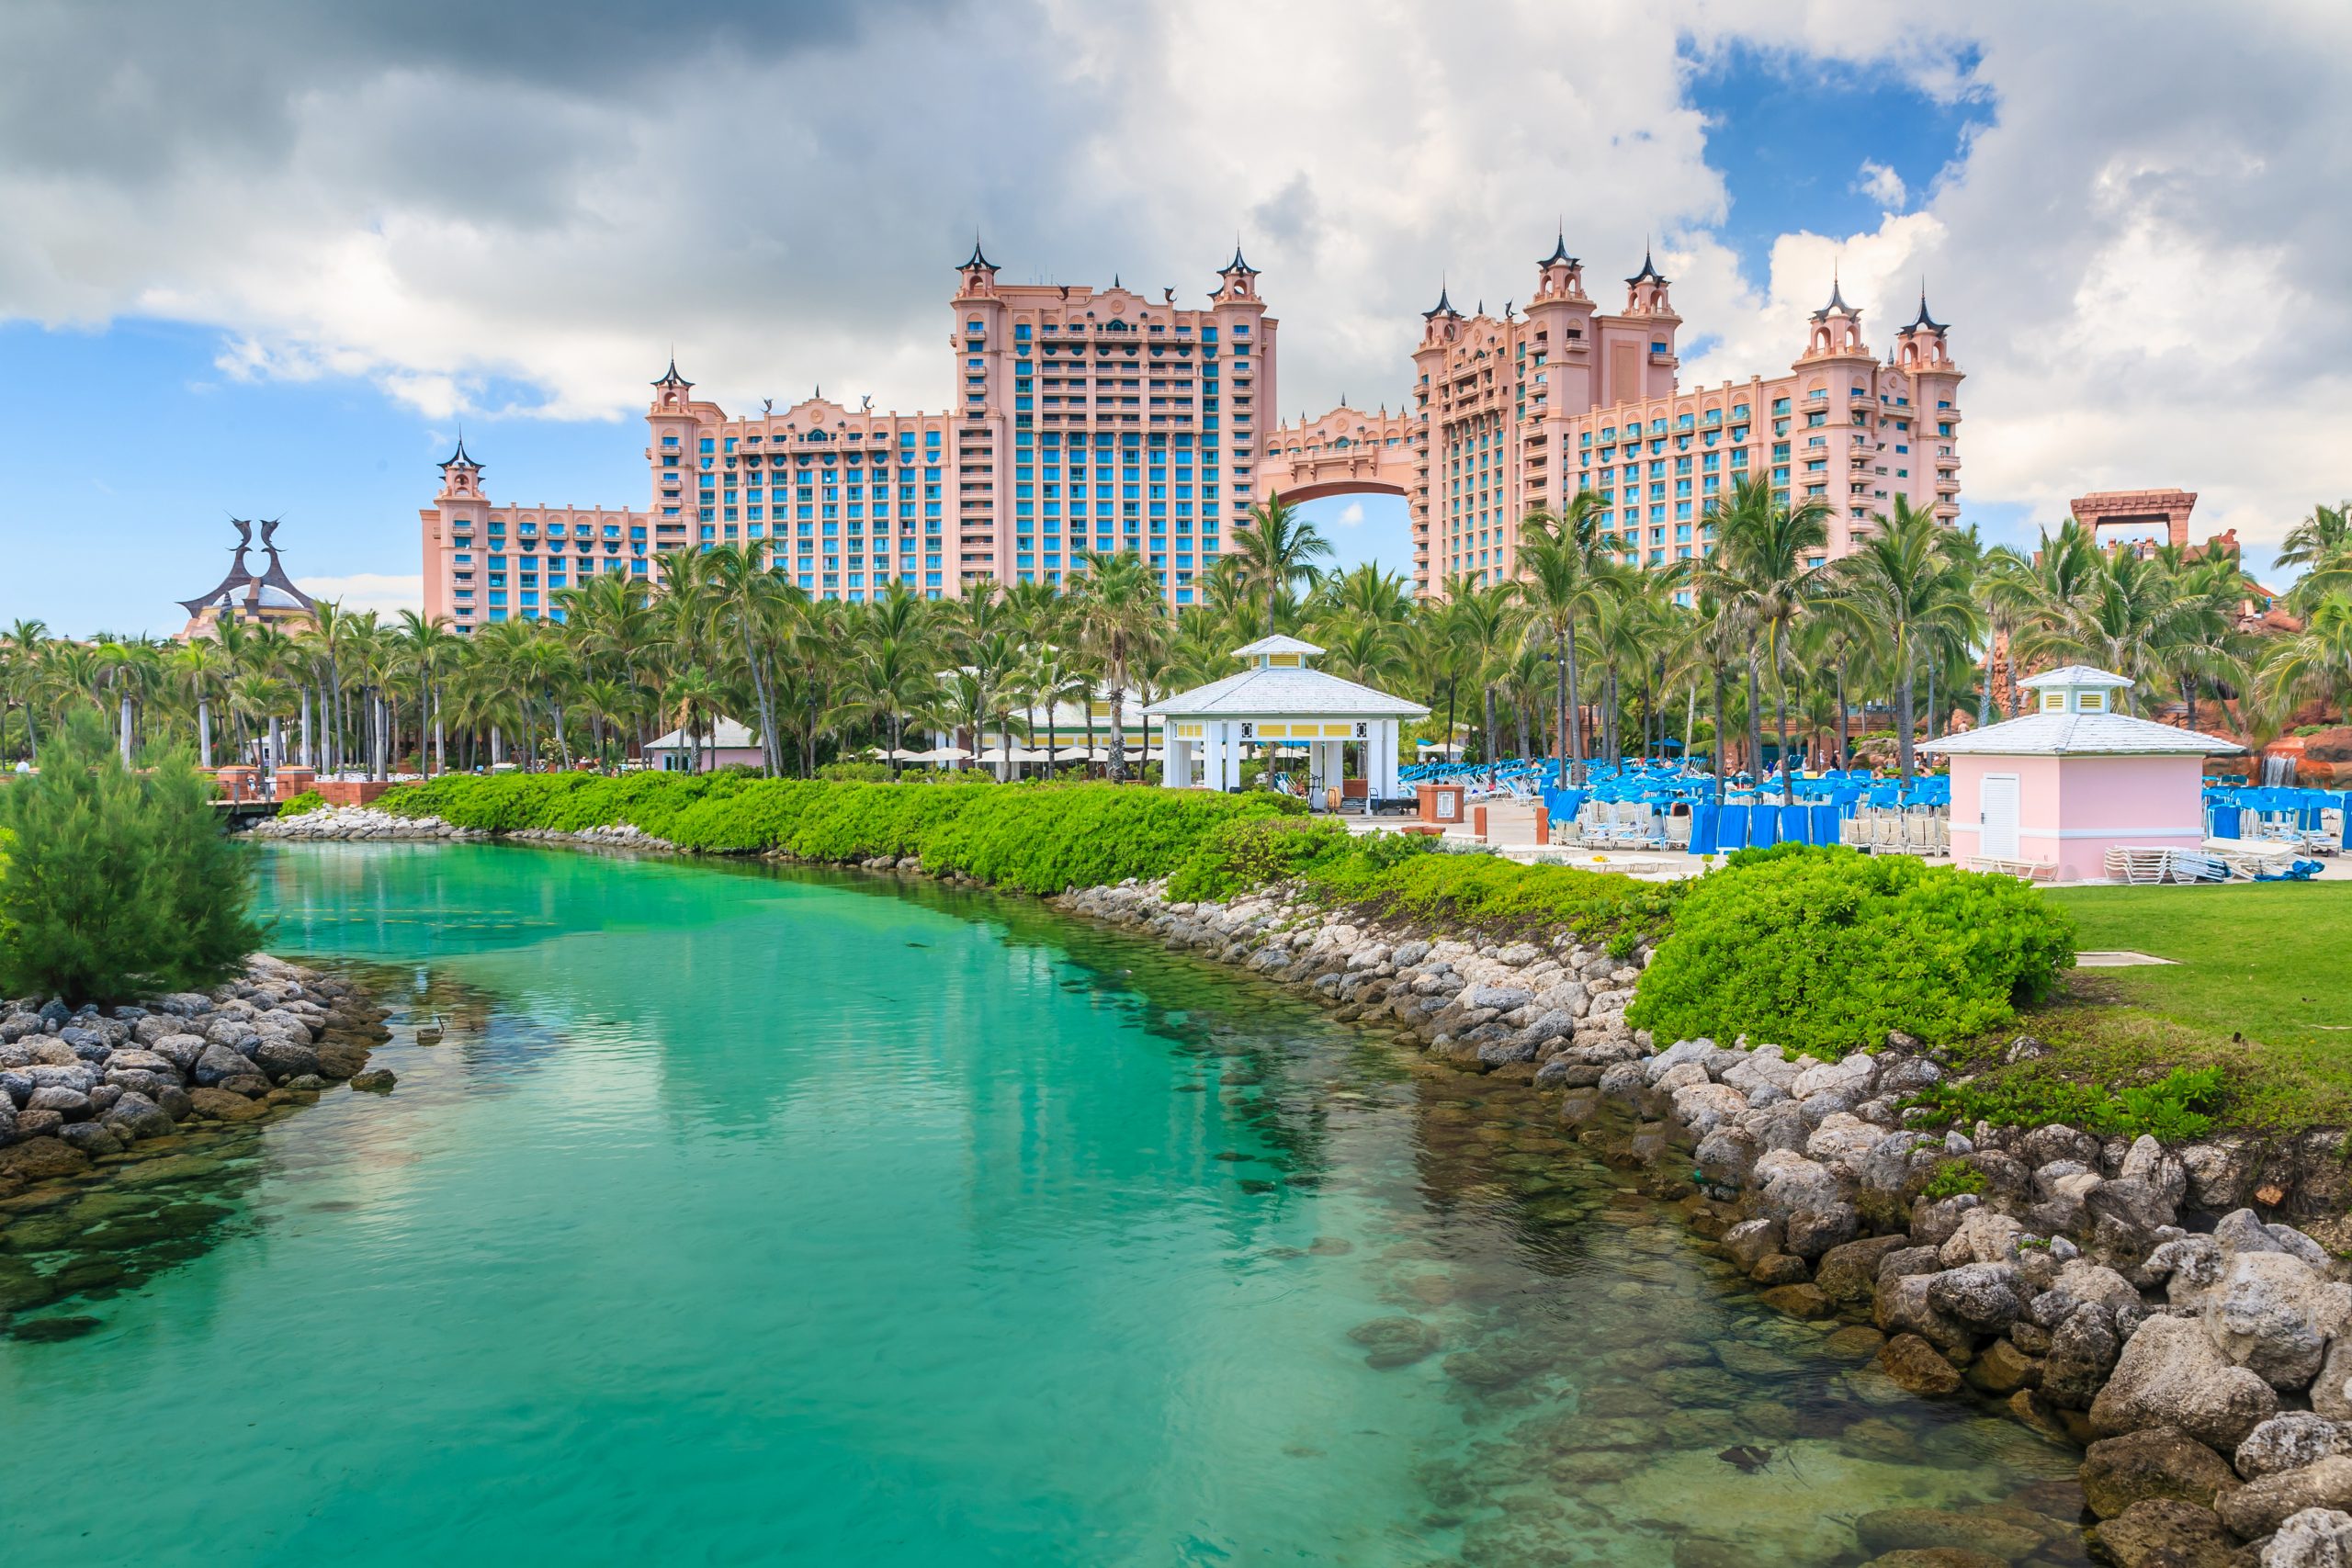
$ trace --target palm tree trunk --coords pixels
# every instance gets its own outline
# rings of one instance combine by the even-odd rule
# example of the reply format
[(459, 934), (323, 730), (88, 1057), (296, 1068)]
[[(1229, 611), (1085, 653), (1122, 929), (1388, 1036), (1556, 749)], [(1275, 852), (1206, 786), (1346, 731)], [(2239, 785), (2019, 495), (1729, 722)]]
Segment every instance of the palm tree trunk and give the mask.
[(1850, 751), (1849, 729), (1849, 710), (1848, 701), (1847, 674), (1847, 659), (1842, 649), (1835, 663), (1838, 706), (1837, 732), (1838, 767), (1850, 767)]
[(1758, 675), (1754, 650), (1751, 646), (1747, 658), (1747, 716), (1749, 748), (1749, 769), (1754, 773), (1760, 787), (1763, 776), (1763, 767), (1761, 752), (1761, 708)]
[(1582, 736), (1581, 689), (1573, 616), (1564, 619), (1565, 633), (1562, 641), (1562, 653), (1566, 668), (1569, 704), (1564, 715), (1570, 761), (1570, 781), (1572, 785), (1580, 787), (1586, 781)]
[(1558, 786), (1565, 789), (1570, 786), (1569, 697), (1570, 662), (1566, 646), (1566, 639), (1564, 634), (1557, 638), (1562, 645), (1555, 660), (1557, 687), (1557, 732), (1555, 739), (1558, 756)]
[(198, 696), (198, 711), (200, 766), (209, 771), (212, 768), (212, 739), (209, 703), (208, 697)]
[(1901, 677), (1898, 687), (1897, 733), (1899, 776), (1906, 784), (1912, 779), (1914, 764), (1913, 705), (1914, 674), (1912, 653), (1906, 637), (1901, 644)]
[(437, 690), (433, 694), (433, 720), (435, 757), (436, 771), (443, 773), (447, 772), (447, 762), (444, 717)]
[(1714, 711), (1713, 771), (1714, 779), (1713, 793), (1715, 804), (1722, 804), (1724, 781), (1728, 772), (1727, 684), (1724, 669), (1720, 662), (1713, 664)]
[(1780, 631), (1777, 626), (1771, 642), (1776, 690), (1776, 719), (1781, 766), (1783, 779), (1783, 806), (1792, 804), (1792, 772), (1789, 764), (1789, 747), (1787, 682)]
[(1937, 712), (1936, 691), (1937, 660), (1931, 657), (1927, 664), (1927, 686), (1926, 739), (1932, 740), (1937, 737)]
[(1492, 789), (1496, 779), (1498, 758), (1496, 707), (1494, 682), (1490, 680), (1484, 683), (1483, 689), (1485, 723), (1482, 742), (1488, 787)]

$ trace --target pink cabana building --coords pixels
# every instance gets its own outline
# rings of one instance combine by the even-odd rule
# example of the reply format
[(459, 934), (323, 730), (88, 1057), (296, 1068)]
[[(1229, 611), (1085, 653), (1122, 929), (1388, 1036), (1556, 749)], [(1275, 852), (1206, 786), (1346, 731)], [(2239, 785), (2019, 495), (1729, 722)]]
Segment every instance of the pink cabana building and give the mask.
[(1950, 758), (1951, 775), (1951, 847), (1955, 862), (1979, 869), (2007, 870), (2063, 883), (2107, 880), (2107, 851), (2118, 847), (2197, 850), (2206, 839), (2201, 787), (2204, 757), (2244, 750), (2226, 739), (2161, 725), (2119, 711), (2132, 681), (2113, 673), (2076, 664), (2019, 682), (2030, 696), (2032, 711), (2020, 717), (1926, 742), (1918, 751)]

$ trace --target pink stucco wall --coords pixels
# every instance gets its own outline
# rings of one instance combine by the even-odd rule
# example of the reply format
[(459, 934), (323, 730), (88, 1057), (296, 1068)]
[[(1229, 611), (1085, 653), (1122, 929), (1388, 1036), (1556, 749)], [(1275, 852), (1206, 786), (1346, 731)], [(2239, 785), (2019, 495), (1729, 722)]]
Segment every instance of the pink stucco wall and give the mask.
[(2106, 880), (2106, 854), (2110, 846), (2196, 848), (2204, 839), (2201, 801), (2202, 758), (2193, 756), (2005, 757), (1963, 755), (1952, 758), (1952, 836), (1954, 859), (1962, 863), (1981, 853), (1982, 782), (1988, 773), (2014, 773), (2019, 778), (2019, 859), (2055, 865), (2059, 883)]

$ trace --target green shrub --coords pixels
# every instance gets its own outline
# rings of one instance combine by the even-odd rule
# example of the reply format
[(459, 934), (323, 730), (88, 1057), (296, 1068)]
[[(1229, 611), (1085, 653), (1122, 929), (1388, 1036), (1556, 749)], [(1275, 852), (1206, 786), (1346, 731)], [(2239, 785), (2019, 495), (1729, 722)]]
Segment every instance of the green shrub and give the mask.
[(277, 815), (282, 818), (291, 818), (323, 809), (327, 805), (322, 794), (314, 789), (300, 793), (281, 804)]
[(40, 772), (0, 786), (0, 829), (9, 845), (0, 867), (0, 995), (59, 995), (75, 1001), (119, 1002), (158, 991), (208, 987), (234, 973), (265, 935), (250, 915), (253, 885), (243, 848), (227, 837), (214, 807), (212, 787), (178, 752), (154, 760), (141, 772), (123, 768), (104, 721), (84, 710), (44, 745)]
[(1398, 919), (1500, 936), (1569, 934), (1586, 942), (1622, 942), (1624, 953), (1664, 932), (1687, 886), (1684, 883), (1645, 884), (1623, 874), (1556, 865), (1520, 865), (1497, 855), (1442, 852), (1430, 840), (1403, 836), (1361, 841), (1353, 852), (1311, 867), (1301, 879), (1311, 894), (1328, 902), (1351, 906), (1375, 919)]
[(1227, 820), (1207, 833), (1170, 875), (1169, 897), (1177, 900), (1224, 899), (1265, 883), (1291, 880), (1314, 866), (1348, 853), (1352, 838), (1344, 827), (1328, 818), (1288, 817), (1242, 817)]
[(2078, 1081), (2059, 1076), (2044, 1059), (1980, 1076), (1964, 1084), (1942, 1081), (1907, 1099), (1905, 1105), (1928, 1111), (1930, 1122), (1971, 1124), (1981, 1120), (2000, 1126), (2040, 1126), (2061, 1122), (2101, 1135), (2136, 1137), (2144, 1134), (2170, 1141), (2193, 1140), (2211, 1131), (2226, 1093), (2222, 1069), (2176, 1067), (2151, 1082), (2119, 1087)]
[(577, 773), (447, 777), (389, 791), (379, 804), (399, 815), (439, 817), (459, 826), (501, 831), (537, 828), (568, 830), (628, 822), (689, 851), (720, 853), (786, 853), (807, 861), (839, 862), (914, 855), (933, 873), (959, 872), (996, 885), (1038, 893), (1168, 874), (1206, 834), (1229, 819), (1298, 815), (1301, 803), (1270, 794), (1229, 795), (1088, 784), (955, 788), (868, 783), (766, 779), (748, 774), (690, 775), (646, 773), (610, 778)]
[(2011, 1021), (2016, 1004), (2046, 995), (2073, 959), (2072, 921), (2029, 886), (2006, 876), (1981, 875), (1900, 856), (1865, 856), (1849, 850), (1790, 845), (1733, 854), (1724, 869), (1696, 880), (1673, 913), (1673, 928), (1641, 978), (1627, 1021), (1664, 1040), (1745, 1035), (1828, 1056), (1876, 1043), (1894, 1029), (1939, 1044), (1990, 1031)]
[(1931, 1202), (1963, 1194), (1982, 1194), (1987, 1190), (1988, 1180), (1981, 1170), (1961, 1159), (1953, 1158), (1939, 1162), (1920, 1193)]

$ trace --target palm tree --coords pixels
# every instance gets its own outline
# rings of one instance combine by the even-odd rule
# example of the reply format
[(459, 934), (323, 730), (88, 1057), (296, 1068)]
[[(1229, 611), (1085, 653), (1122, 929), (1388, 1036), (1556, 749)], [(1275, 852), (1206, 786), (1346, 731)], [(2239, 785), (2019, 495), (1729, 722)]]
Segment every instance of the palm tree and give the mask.
[[(1818, 501), (1807, 501), (1792, 508), (1776, 502), (1769, 481), (1758, 479), (1746, 481), (1711, 510), (1718, 529), (1718, 544), (1701, 573), (1725, 603), (1737, 604), (1758, 637), (1775, 683), (1777, 740), (1785, 806), (1793, 803), (1792, 771), (1790, 767), (1786, 657), (1792, 628), (1803, 618), (1822, 589), (1817, 568), (1812, 563), (1826, 550), (1829, 508)], [(1750, 731), (1756, 730), (1755, 660), (1750, 658)]]
[(2265, 705), (2281, 723), (2299, 702), (2312, 699), (2326, 703), (2344, 712), (2352, 712), (2352, 599), (2339, 596), (2324, 600), (2316, 605), (2301, 631), (2271, 643), (2260, 665), (2256, 688)]
[(1942, 547), (1942, 528), (1930, 512), (1913, 507), (1906, 497), (1897, 497), (1893, 517), (1878, 516), (1878, 525), (1854, 554), (1838, 562), (1835, 586), (1871, 623), (1889, 650), (1896, 693), (1899, 776), (1907, 784), (1914, 775), (1914, 701), (1917, 657), (1926, 641), (1939, 630), (1973, 625), (1975, 613)]
[(1449, 618), (1453, 635), (1462, 649), (1468, 670), (1480, 683), (1484, 707), (1482, 751), (1491, 786), (1498, 760), (1498, 739), (1496, 724), (1496, 682), (1499, 675), (1502, 651), (1519, 634), (1515, 605), (1521, 589), (1515, 581), (1481, 584), (1473, 576), (1456, 579), (1455, 596), (1449, 601)]
[(1577, 669), (1577, 626), (1579, 614), (1592, 614), (1602, 598), (1620, 598), (1632, 591), (1635, 570), (1620, 563), (1624, 541), (1597, 522), (1603, 507), (1596, 491), (1579, 492), (1558, 516), (1538, 508), (1522, 519), (1518, 555), (1522, 580), (1519, 587), (1527, 605), (1531, 630), (1551, 640), (1551, 656), (1557, 667), (1557, 734), (1561, 741), (1559, 786), (1583, 783), (1582, 725), (1571, 715), (1571, 694), (1581, 694)]
[(38, 619), (18, 618), (5, 635), (5, 649), (8, 661), (8, 693), (24, 707), (27, 733), (27, 761), (38, 766), (39, 739), (35, 721), (36, 694), (40, 686), (48, 637), (47, 624)]
[(228, 676), (228, 660), (218, 642), (198, 636), (178, 649), (172, 657), (172, 672), (176, 684), (195, 702), (197, 715), (199, 765), (209, 771), (213, 765), (212, 701), (224, 688)]
[(1226, 558), (1239, 562), (1239, 572), (1265, 600), (1264, 635), (1271, 637), (1277, 630), (1277, 608), (1286, 594), (1302, 584), (1313, 585), (1319, 574), (1313, 563), (1332, 554), (1329, 544), (1297, 509), (1275, 499), (1252, 506), (1246, 522), (1233, 530), (1231, 551)]
[(1124, 747), (1123, 710), (1131, 660), (1159, 620), (1162, 605), (1158, 581), (1140, 556), (1130, 553), (1089, 552), (1082, 558), (1085, 575), (1075, 595), (1075, 624), (1107, 668), (1110, 684), (1111, 755), (1108, 772), (1113, 782), (1125, 783), (1127, 775)]

